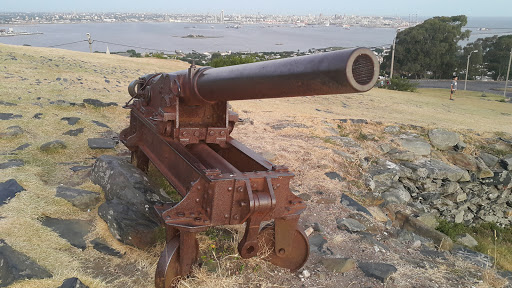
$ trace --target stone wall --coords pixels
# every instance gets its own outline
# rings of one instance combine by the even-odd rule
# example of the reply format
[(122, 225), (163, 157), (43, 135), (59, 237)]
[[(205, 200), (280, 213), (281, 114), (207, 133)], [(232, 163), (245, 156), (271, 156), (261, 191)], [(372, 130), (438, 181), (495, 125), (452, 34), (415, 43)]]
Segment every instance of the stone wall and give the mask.
[[(386, 129), (396, 134), (392, 145), (386, 144), (379, 146), (385, 156), (370, 167), (366, 183), (369, 189), (384, 199), (386, 203), (406, 203), (426, 212), (431, 212), (448, 220), (469, 225), (482, 222), (494, 222), (502, 226), (512, 224), (512, 198), (510, 185), (511, 181), (512, 159), (512, 154), (499, 156), (483, 152), (463, 153), (466, 146), (460, 134), (441, 129), (435, 129), (428, 132), (428, 138), (409, 133), (399, 134), (397, 129)], [(499, 138), (500, 151), (512, 153), (512, 142), (508, 140)]]

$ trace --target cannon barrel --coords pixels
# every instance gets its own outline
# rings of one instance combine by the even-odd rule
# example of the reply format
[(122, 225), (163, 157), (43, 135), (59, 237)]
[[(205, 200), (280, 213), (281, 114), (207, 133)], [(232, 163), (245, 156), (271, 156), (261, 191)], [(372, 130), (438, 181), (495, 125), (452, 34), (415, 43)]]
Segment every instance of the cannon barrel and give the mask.
[(261, 62), (218, 68), (201, 69), (193, 78), (191, 83), (196, 95), (209, 102), (289, 97), (351, 93), (369, 91), (376, 82), (379, 72), (379, 64), (375, 55), (371, 50), (364, 48), (356, 48), (312, 55)]

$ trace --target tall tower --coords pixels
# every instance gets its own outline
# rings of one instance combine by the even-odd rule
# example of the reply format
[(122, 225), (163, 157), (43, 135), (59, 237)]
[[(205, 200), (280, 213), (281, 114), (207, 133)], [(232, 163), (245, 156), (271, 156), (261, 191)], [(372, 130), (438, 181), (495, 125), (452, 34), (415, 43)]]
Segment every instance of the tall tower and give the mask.
[(224, 22), (224, 10), (221, 10), (221, 12), (220, 19), (221, 17), (220, 22), (222, 25)]

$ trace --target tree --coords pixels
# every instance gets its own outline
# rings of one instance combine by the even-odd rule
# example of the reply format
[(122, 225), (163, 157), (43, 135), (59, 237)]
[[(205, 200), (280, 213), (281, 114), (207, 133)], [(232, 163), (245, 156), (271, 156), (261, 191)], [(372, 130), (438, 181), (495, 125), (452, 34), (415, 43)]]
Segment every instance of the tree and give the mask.
[(482, 39), (478, 39), (477, 42), (481, 40), (484, 53), (483, 60), (486, 64), (488, 71), (492, 73), (493, 80), (504, 80), (506, 77), (510, 54), (512, 47), (512, 35), (507, 35), (505, 36), (495, 36)]
[[(395, 71), (403, 75), (416, 78), (425, 76), (427, 72), (431, 72), (435, 78), (450, 78), (456, 68), (458, 67), (457, 54), (460, 50), (459, 41), (469, 38), (470, 33), (469, 29), (463, 32), (462, 29), (467, 23), (467, 17), (463, 15), (448, 17), (437, 17), (431, 18), (416, 26), (404, 30), (397, 33), (395, 49)], [(386, 56), (385, 61), (390, 62), (391, 56)], [(389, 67), (389, 64), (385, 64), (385, 67)]]

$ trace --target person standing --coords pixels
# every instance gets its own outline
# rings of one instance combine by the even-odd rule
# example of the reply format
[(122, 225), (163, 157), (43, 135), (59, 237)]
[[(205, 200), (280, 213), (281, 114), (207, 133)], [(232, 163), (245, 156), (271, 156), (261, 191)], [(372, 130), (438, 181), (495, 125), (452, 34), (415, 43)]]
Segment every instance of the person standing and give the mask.
[(449, 100), (453, 100), (451, 101), (455, 100), (453, 99), (453, 95), (454, 95), (457, 89), (457, 82), (458, 78), (457, 76), (453, 76), (452, 78), (451, 85), (451, 91)]

